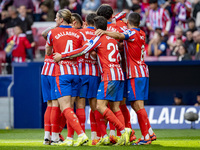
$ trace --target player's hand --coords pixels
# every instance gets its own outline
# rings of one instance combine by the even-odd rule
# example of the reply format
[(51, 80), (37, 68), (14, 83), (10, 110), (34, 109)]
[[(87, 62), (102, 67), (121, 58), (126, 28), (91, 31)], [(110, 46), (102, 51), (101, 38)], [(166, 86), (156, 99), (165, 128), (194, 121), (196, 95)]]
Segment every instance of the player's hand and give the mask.
[(62, 55), (58, 53), (54, 53), (53, 56), (53, 58), (55, 62), (59, 62), (62, 58)]
[(106, 31), (99, 29), (98, 29), (95, 31), (95, 35), (100, 36), (106, 33), (104, 32)]

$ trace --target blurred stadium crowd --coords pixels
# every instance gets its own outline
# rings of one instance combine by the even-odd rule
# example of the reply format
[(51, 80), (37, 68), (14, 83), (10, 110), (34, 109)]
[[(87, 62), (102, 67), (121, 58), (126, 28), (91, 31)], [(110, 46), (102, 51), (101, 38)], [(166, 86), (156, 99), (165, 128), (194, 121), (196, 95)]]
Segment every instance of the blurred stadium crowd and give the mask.
[(200, 4), (200, 0), (126, 0), (72, 0), (0, 0), (0, 11), (1, 15), (0, 22), (0, 64), (3, 62), (19, 62), (32, 61), (37, 58), (36, 52), (44, 49), (45, 42), (40, 33), (46, 28), (32, 27), (33, 24), (40, 21), (48, 27), (49, 21), (54, 21), (56, 12), (60, 9), (67, 8), (73, 13), (77, 13), (84, 19), (86, 15), (92, 12), (95, 12), (98, 7), (102, 4), (110, 4), (116, 13), (123, 11), (127, 13), (127, 17), (130, 12), (138, 12), (141, 16), (141, 21), (140, 26), (146, 33), (146, 61), (154, 61), (176, 60), (180, 61), (189, 60), (200, 60), (200, 29)]

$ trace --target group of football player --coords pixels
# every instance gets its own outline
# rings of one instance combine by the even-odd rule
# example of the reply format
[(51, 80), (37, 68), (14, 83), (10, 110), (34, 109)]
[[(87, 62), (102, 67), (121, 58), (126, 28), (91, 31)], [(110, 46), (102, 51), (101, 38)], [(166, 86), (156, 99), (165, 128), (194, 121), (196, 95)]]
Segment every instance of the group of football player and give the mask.
[[(117, 145), (144, 145), (149, 144), (157, 138), (151, 127), (144, 105), (144, 100), (148, 99), (149, 78), (148, 67), (144, 62), (144, 56), (145, 34), (139, 27), (140, 17), (139, 13), (130, 13), (126, 21), (126, 13), (122, 12), (114, 16), (112, 7), (106, 4), (102, 4), (97, 11), (86, 16), (84, 24), (81, 18), (78, 14), (73, 14), (67, 9), (59, 10), (56, 15), (56, 27), (49, 28), (43, 32), (43, 36), (47, 40), (45, 48), (46, 55), (41, 75), (41, 79), (43, 98), (44, 102), (48, 102), (44, 118), (44, 128), (45, 132), (44, 141), (44, 145), (55, 145), (78, 146), (91, 144), (92, 145), (108, 145), (112, 144)], [(126, 100), (130, 102), (132, 109), (136, 112), (142, 135), (137, 142), (132, 142), (136, 140), (135, 132), (131, 127), (129, 110), (126, 105)], [(85, 132), (85, 123), (86, 119), (85, 112), (85, 102), (88, 98), (91, 109), (90, 113), (91, 135), (91, 143)], [(60, 134), (67, 123), (68, 134), (66, 139)], [(107, 123), (109, 123), (110, 129), (109, 135), (106, 133)], [(73, 138), (75, 130), (78, 136), (76, 142)], [(117, 131), (117, 137), (115, 134), (115, 128)]]

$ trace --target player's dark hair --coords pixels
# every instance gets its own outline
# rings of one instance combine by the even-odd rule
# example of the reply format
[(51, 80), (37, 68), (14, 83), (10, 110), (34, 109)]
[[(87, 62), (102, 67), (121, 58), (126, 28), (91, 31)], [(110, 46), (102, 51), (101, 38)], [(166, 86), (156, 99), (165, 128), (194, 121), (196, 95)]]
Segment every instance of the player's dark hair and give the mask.
[(107, 30), (107, 20), (102, 16), (98, 16), (94, 18), (94, 24), (97, 30), (98, 29)]
[(62, 9), (57, 12), (58, 13), (60, 18), (64, 18), (62, 19), (68, 23), (68, 24), (72, 22), (72, 18), (70, 17), (72, 16), (71, 12), (67, 9)]
[(72, 13), (72, 20), (74, 21), (75, 20), (81, 24), (81, 27), (83, 25), (83, 21), (81, 16), (77, 13)]
[(141, 6), (137, 4), (134, 4), (131, 9), (133, 12), (139, 9), (141, 9)]
[(140, 21), (140, 15), (138, 13), (134, 12), (130, 13), (132, 14), (129, 14), (128, 18), (129, 24), (134, 26), (139, 27)]
[(111, 6), (107, 4), (102, 4), (97, 10), (97, 12), (96, 12), (98, 16), (102, 16), (106, 18), (108, 21), (111, 17), (112, 19), (113, 11), (113, 10)]
[(94, 18), (98, 16), (97, 15), (96, 13), (91, 13), (86, 16), (86, 21), (88, 25), (90, 25), (94, 26)]

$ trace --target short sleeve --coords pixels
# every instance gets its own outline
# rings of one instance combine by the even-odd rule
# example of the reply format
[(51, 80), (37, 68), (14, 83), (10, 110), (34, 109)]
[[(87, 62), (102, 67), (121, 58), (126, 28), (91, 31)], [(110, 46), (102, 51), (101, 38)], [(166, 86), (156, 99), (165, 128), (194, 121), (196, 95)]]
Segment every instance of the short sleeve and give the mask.
[(136, 33), (134, 32), (136, 31), (127, 30), (124, 32), (123, 33), (125, 37), (125, 40), (127, 40)]

